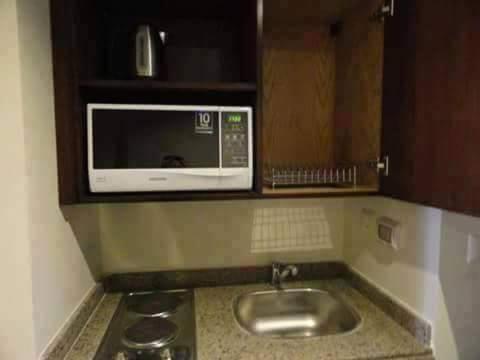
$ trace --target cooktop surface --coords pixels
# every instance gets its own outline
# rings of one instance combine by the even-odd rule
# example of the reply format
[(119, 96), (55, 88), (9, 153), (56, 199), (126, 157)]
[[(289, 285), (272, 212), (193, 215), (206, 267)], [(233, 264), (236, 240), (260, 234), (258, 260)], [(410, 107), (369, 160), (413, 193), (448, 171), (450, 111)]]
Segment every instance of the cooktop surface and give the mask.
[(194, 299), (192, 290), (174, 290), (170, 291), (139, 293), (132, 293), (124, 296), (111, 323), (94, 360), (195, 360), (195, 332)]

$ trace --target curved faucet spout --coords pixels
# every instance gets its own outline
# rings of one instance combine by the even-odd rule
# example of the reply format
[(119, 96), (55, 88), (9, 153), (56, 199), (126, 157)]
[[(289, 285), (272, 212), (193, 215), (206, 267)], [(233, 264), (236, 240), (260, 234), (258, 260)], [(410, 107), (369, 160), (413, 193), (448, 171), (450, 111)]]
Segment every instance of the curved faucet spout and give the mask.
[(298, 275), (298, 270), (297, 266), (293, 265), (288, 265), (277, 263), (272, 263), (272, 277), (271, 284), (278, 290), (283, 290), (283, 283), (289, 276), (294, 277)]

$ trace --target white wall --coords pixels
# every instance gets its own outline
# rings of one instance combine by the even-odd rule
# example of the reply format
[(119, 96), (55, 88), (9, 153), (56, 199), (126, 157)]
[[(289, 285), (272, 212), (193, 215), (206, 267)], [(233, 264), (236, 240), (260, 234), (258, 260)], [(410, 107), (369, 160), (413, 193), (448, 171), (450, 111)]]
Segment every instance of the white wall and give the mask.
[[(477, 320), (480, 316), (480, 260), (471, 264), (466, 263), (468, 238), (469, 234), (480, 234), (480, 220), (435, 209), (384, 198), (350, 199), (346, 206), (345, 258), (348, 264), (362, 275), (376, 284), (389, 294), (431, 323), (433, 328), (433, 343), (437, 360), (478, 360), (480, 353), (480, 345), (476, 339), (480, 330), (480, 326)], [(396, 252), (376, 239), (376, 220), (378, 216), (386, 216), (394, 218), (402, 224), (401, 238), (404, 246)]]
[[(2, 54), (1, 113), (2, 168), (1, 189), (4, 202), (2, 209), (2, 245), (5, 258), (0, 265), (5, 290), (0, 301), (6, 301), (0, 307), (6, 314), (2, 314), (2, 330), (5, 320), (10, 316), (14, 316), (17, 323), (8, 330), (8, 341), (2, 341), (0, 348), (0, 358), (30, 360), (38, 357), (95, 283), (78, 244), (58, 205), (53, 96), (53, 87), (48, 0), (2, 0), (0, 9), (1, 19)], [(71, 212), (84, 222), (75, 226), (95, 226), (95, 220), (81, 214), (95, 212), (96, 208), (73, 208)], [(12, 330), (18, 328), (18, 333)]]
[(214, 268), (269, 264), (273, 261), (313, 262), (322, 261), (342, 261), (343, 255), (344, 203), (342, 199), (306, 200), (240, 201), (113, 205), (103, 205), (101, 209), (102, 265), (105, 273), (185, 269)]
[[(347, 214), (346, 245), (345, 249), (346, 259), (350, 266), (361, 273), (399, 299), (410, 308), (415, 310), (432, 322), (434, 316), (433, 306), (436, 298), (436, 278), (438, 273), (441, 224), (441, 210), (417, 206), (403, 202), (391, 200), (386, 198), (377, 197), (375, 198), (351, 199), (347, 208)], [(403, 247), (397, 252), (377, 240), (376, 231), (376, 221), (379, 216), (386, 216), (394, 218), (402, 224), (402, 237)]]
[[(480, 331), (480, 259), (476, 259), (471, 262), (467, 262), (467, 253), (473, 254), (469, 249), (469, 237), (473, 236), (478, 239), (470, 243), (476, 243), (477, 249), (480, 253), (480, 219), (447, 212), (443, 213), (440, 255), (439, 279), (441, 287), (440, 302), (435, 321), (435, 330), (438, 335), (436, 344), (439, 353), (452, 354), (448, 359), (475, 360), (480, 359), (480, 345), (478, 338)], [(449, 350), (449, 344), (454, 345), (453, 350)], [(447, 359), (447, 357), (439, 357), (438, 360)]]

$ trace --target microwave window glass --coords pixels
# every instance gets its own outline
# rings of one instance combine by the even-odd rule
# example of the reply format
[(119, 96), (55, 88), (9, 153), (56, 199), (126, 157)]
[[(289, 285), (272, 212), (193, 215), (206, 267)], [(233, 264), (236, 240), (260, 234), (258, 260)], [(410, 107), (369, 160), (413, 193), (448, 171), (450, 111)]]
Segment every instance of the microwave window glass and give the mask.
[(110, 109), (93, 110), (92, 118), (93, 144), (93, 161), (95, 169), (148, 169), (171, 168), (219, 168), (219, 157), (218, 112), (176, 111), (170, 111)]

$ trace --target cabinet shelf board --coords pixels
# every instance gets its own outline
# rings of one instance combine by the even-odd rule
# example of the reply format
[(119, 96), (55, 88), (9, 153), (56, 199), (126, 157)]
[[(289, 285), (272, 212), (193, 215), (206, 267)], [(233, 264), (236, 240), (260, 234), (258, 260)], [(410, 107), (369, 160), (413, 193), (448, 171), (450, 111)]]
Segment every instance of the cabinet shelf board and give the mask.
[(355, 187), (316, 187), (282, 188), (273, 189), (270, 187), (263, 187), (263, 197), (293, 197), (338, 196), (361, 195), (376, 195), (379, 191), (378, 187), (364, 186), (357, 186)]
[(85, 89), (100, 90), (113, 90), (146, 91), (174, 91), (197, 92), (229, 92), (233, 93), (238, 92), (255, 92), (257, 88), (256, 84), (251, 82), (214, 82), (210, 83), (196, 82), (172, 82), (164, 81), (142, 80), (87, 80), (80, 83), (81, 88)]
[(173, 201), (202, 201), (213, 200), (217, 201), (226, 200), (247, 200), (259, 198), (259, 194), (253, 191), (228, 191), (224, 192), (179, 192), (135, 193), (114, 193), (96, 194), (88, 193), (81, 196), (78, 203), (120, 203), (143, 202), (156, 202), (160, 201), (164, 202)]

